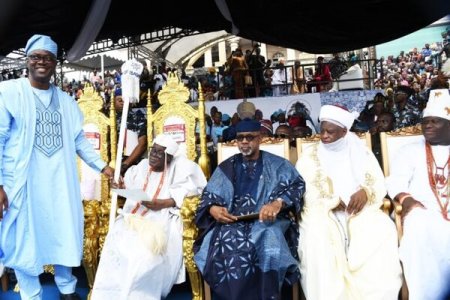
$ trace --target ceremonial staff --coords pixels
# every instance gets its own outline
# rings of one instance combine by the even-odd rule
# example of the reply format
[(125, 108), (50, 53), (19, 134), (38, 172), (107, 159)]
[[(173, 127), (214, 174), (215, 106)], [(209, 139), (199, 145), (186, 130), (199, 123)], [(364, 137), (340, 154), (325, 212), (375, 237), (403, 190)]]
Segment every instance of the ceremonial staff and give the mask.
[[(127, 120), (130, 103), (137, 103), (139, 100), (140, 89), (139, 82), (140, 76), (143, 70), (143, 65), (135, 59), (132, 59), (125, 62), (122, 66), (121, 84), (123, 101), (124, 102), (120, 125), (116, 159), (114, 179), (114, 182), (119, 182), (124, 144)], [(109, 230), (111, 230), (116, 217), (117, 205), (117, 193), (113, 192), (112, 191), (111, 204), (109, 226)]]

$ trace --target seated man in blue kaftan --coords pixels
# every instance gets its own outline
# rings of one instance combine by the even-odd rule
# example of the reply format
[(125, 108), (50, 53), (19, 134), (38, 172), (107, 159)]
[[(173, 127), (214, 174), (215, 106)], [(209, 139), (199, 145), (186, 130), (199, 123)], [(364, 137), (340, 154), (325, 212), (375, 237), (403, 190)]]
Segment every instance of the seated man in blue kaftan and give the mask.
[(55, 271), (55, 281), (61, 294), (61, 299), (81, 299), (75, 294), (76, 278), (72, 275), (71, 267), (79, 266), (82, 258), (84, 224), (83, 209), (77, 167), (76, 154), (96, 171), (112, 177), (114, 170), (106, 166), (84, 135), (83, 127), (83, 117), (76, 101), (50, 82), (56, 70), (57, 45), (49, 36), (35, 35), (29, 39), (25, 48), (29, 77), (0, 83), (0, 259), (4, 265), (14, 269), (19, 284), (21, 299), (42, 299), (42, 288), (38, 278), (46, 264), (53, 264)]
[(91, 298), (93, 300), (113, 300), (117, 299), (138, 300), (157, 300), (164, 299), (169, 293), (173, 284), (185, 282), (185, 270), (183, 262), (182, 237), (183, 230), (180, 210), (185, 196), (200, 194), (207, 182), (199, 165), (180, 155), (175, 155), (178, 149), (178, 144), (170, 137), (166, 135), (159, 135), (155, 138), (153, 146), (149, 152), (149, 159), (145, 159), (135, 166), (131, 166), (125, 174), (123, 188), (144, 190), (150, 200), (127, 198), (121, 214), (108, 234), (101, 255), (99, 267), (97, 271)]
[(216, 299), (244, 299), (248, 300), (279, 299), (283, 282), (290, 284), (298, 281), (299, 275), (297, 247), (299, 235), (296, 217), (301, 210), (303, 193), (305, 188), (303, 179), (289, 161), (281, 157), (260, 150), (260, 122), (247, 119), (237, 124), (237, 142), (240, 153), (233, 156), (221, 163), (213, 174), (204, 191), (195, 219), (197, 225), (203, 233), (194, 246), (195, 260), (201, 273), (212, 289)]

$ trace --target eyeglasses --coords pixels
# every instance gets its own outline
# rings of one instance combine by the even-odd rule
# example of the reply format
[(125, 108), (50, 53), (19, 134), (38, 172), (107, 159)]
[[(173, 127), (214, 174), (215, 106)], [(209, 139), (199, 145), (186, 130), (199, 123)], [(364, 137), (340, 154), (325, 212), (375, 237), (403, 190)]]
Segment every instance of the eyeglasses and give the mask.
[(291, 137), (287, 134), (275, 134), (274, 137), (277, 138), (284, 138), (282, 139), (287, 138)]
[(253, 140), (259, 136), (260, 135), (237, 135), (236, 140), (240, 142), (241, 142), (245, 139), (249, 142), (253, 141)]
[(163, 149), (158, 149), (154, 147), (150, 147), (149, 150), (149, 156), (154, 156), (158, 158), (164, 158), (165, 154), (165, 150)]
[(29, 55), (28, 57), (32, 62), (36, 62), (43, 61), (44, 63), (55, 62), (56, 60), (56, 58), (54, 56), (50, 55), (39, 55), (31, 54), (33, 55)]

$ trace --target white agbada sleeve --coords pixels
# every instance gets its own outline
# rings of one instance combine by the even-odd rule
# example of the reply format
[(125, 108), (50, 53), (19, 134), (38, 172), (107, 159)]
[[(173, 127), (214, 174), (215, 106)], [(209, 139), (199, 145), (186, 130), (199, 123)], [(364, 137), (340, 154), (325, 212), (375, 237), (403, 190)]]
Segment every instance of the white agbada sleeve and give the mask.
[(171, 198), (174, 199), (177, 208), (181, 208), (184, 198), (184, 197), (194, 195), (200, 194), (206, 185), (206, 179), (199, 165), (181, 156), (176, 158), (175, 158), (173, 162), (174, 166), (173, 176), (174, 176), (172, 183), (169, 190)]

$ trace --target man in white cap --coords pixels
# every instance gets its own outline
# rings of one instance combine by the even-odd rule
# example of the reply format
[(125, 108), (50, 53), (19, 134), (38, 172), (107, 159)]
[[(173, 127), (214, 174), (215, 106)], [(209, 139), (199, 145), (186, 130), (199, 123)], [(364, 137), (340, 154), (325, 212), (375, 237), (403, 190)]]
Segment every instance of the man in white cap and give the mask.
[(424, 139), (413, 144), (406, 145), (399, 149), (390, 166), (390, 175), (387, 179), (387, 186), (390, 197), (399, 201), (402, 206), (403, 234), (400, 244), (399, 251), (409, 292), (409, 299), (430, 299), (443, 300), (450, 296), (450, 210), (449, 199), (450, 123), (450, 98), (448, 89), (430, 90), (430, 96), (426, 107), (423, 113), (422, 128)]
[(42, 288), (38, 279), (44, 265), (53, 264), (55, 269), (55, 281), (61, 293), (61, 299), (80, 299), (75, 290), (77, 279), (72, 275), (71, 268), (80, 265), (82, 257), (84, 221), (76, 158), (76, 153), (93, 169), (112, 178), (114, 172), (99, 156), (85, 137), (82, 127), (84, 117), (73, 99), (50, 82), (56, 68), (57, 45), (49, 36), (35, 35), (29, 39), (25, 48), (29, 77), (0, 83), (0, 254), (0, 258), (4, 265), (14, 269), (19, 285), (22, 299), (42, 299)]
[(307, 299), (321, 300), (338, 299), (356, 300), (365, 299), (397, 299), (401, 284), (401, 270), (397, 247), (397, 235), (395, 224), (380, 208), (385, 194), (384, 177), (377, 160), (371, 151), (354, 133), (349, 131), (357, 115), (341, 107), (333, 105), (323, 105), (320, 112), (320, 142), (305, 148), (295, 166), (306, 181), (305, 206), (301, 214), (299, 251), (300, 261), (301, 283)]
[(91, 298), (93, 300), (101, 300), (122, 299), (133, 300), (150, 299), (157, 300), (166, 298), (174, 284), (185, 282), (185, 270), (183, 262), (182, 237), (182, 221), (180, 215), (180, 209), (186, 196), (200, 194), (207, 183), (200, 166), (181, 155), (177, 155), (178, 145), (172, 138), (167, 135), (161, 134), (156, 137), (152, 147), (149, 151), (149, 159), (144, 159), (137, 165), (130, 167), (125, 174), (124, 180), (120, 182), (119, 187), (134, 190), (144, 191), (146, 195), (144, 199), (127, 198), (122, 212), (118, 217), (112, 229), (108, 234), (102, 251), (99, 267), (97, 271)]

